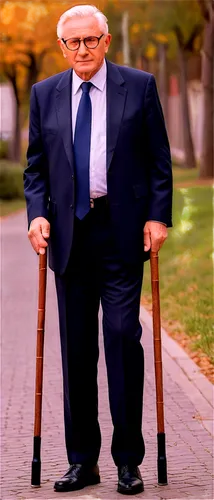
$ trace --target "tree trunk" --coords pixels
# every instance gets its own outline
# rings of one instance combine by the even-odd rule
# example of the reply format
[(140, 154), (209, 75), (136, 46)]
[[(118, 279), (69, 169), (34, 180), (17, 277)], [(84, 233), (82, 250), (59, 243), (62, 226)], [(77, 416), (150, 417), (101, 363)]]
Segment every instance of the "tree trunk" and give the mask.
[(158, 81), (159, 85), (159, 93), (162, 106), (165, 119), (167, 125), (168, 119), (168, 102), (167, 81), (167, 58), (166, 54), (167, 50), (167, 46), (166, 44), (162, 44), (160, 43), (158, 47), (159, 61), (159, 77)]
[(190, 122), (190, 118), (188, 98), (187, 89), (186, 61), (185, 52), (182, 47), (178, 43), (178, 49), (180, 72), (181, 98), (181, 102), (183, 122), (183, 129), (184, 145), (186, 168), (196, 168), (196, 162), (195, 158), (193, 142), (191, 133)]
[(20, 107), (18, 103), (16, 101), (15, 120), (14, 136), (13, 141), (13, 160), (17, 162), (20, 162), (21, 160), (21, 134), (20, 115)]
[(13, 76), (9, 77), (14, 91), (15, 99), (15, 122), (14, 133), (11, 146), (11, 159), (16, 162), (20, 162), (21, 158), (21, 138), (20, 107), (20, 103), (18, 93), (17, 83), (16, 76), (16, 71), (14, 71)]
[(128, 28), (129, 20), (129, 15), (128, 11), (124, 11), (123, 15), (122, 16), (122, 30), (123, 50), (123, 55), (124, 65), (129, 66), (131, 65), (130, 60), (130, 52), (129, 33), (129, 26)]
[(149, 71), (149, 62), (147, 57), (143, 55), (142, 56), (142, 69), (147, 72)]
[(141, 48), (136, 48), (135, 53), (135, 66), (136, 68), (141, 70), (143, 69), (142, 64)]
[(214, 19), (214, 11), (210, 8), (210, 17), (205, 20), (204, 39), (202, 53), (202, 73), (203, 95), (203, 123), (202, 132), (203, 136), (202, 141), (202, 156), (200, 164), (200, 172), (199, 174), (200, 178), (213, 177), (213, 164), (214, 160), (213, 141), (214, 125), (213, 127), (214, 113), (214, 106), (213, 102), (214, 98), (213, 85), (213, 72), (214, 68), (213, 57), (213, 41)]

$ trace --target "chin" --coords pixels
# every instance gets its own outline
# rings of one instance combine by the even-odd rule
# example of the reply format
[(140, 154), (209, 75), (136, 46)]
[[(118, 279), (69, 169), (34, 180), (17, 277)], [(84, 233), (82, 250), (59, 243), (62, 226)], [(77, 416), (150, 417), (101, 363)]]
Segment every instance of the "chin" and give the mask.
[(94, 67), (90, 62), (86, 63), (88, 62), (82, 63), (82, 62), (78, 64), (77, 63), (77, 68), (80, 72), (80, 70), (86, 71), (84, 70), (92, 71), (96, 69)]

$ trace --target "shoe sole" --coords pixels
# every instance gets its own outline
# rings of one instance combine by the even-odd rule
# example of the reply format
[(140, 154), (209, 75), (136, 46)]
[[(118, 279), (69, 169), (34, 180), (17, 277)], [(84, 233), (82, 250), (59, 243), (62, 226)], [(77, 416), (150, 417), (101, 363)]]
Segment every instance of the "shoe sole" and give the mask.
[(122, 487), (118, 485), (117, 492), (118, 492), (125, 495), (134, 495), (140, 493), (144, 491), (144, 488), (143, 484), (139, 484), (141, 485), (137, 486), (134, 488), (127, 489)]
[(78, 485), (75, 485), (75, 483), (72, 485), (65, 487), (55, 486), (54, 484), (54, 491), (59, 492), (63, 492), (76, 491), (84, 488), (85, 487), (98, 484), (100, 483), (100, 476), (96, 476), (87, 482), (81, 483), (79, 481)]

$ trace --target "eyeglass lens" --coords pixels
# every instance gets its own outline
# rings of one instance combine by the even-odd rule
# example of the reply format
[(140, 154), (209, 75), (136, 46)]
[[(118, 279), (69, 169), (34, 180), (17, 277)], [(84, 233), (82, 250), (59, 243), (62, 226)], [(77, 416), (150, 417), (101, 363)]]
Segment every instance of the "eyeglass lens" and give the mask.
[[(86, 37), (88, 38), (83, 39), (83, 41), (86, 47), (90, 49), (96, 48), (99, 42), (99, 38), (97, 37)], [(76, 50), (79, 48), (80, 44), (80, 39), (69, 39), (66, 41), (66, 45), (68, 49), (72, 50)]]

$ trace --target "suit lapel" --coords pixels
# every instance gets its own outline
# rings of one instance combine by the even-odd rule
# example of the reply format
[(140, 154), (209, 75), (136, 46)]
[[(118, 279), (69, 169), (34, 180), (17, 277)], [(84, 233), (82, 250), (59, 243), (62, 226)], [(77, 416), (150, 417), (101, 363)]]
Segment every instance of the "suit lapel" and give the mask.
[(60, 132), (62, 136), (64, 146), (69, 163), (72, 168), (73, 166), (73, 150), (72, 127), (72, 101), (71, 97), (72, 93), (72, 71), (68, 69), (63, 75), (56, 88), (56, 106), (58, 122)]
[(124, 111), (127, 93), (127, 89), (122, 86), (124, 80), (118, 68), (113, 64), (107, 61), (107, 170), (109, 169), (112, 159), (113, 155), (116, 145), (120, 127)]

